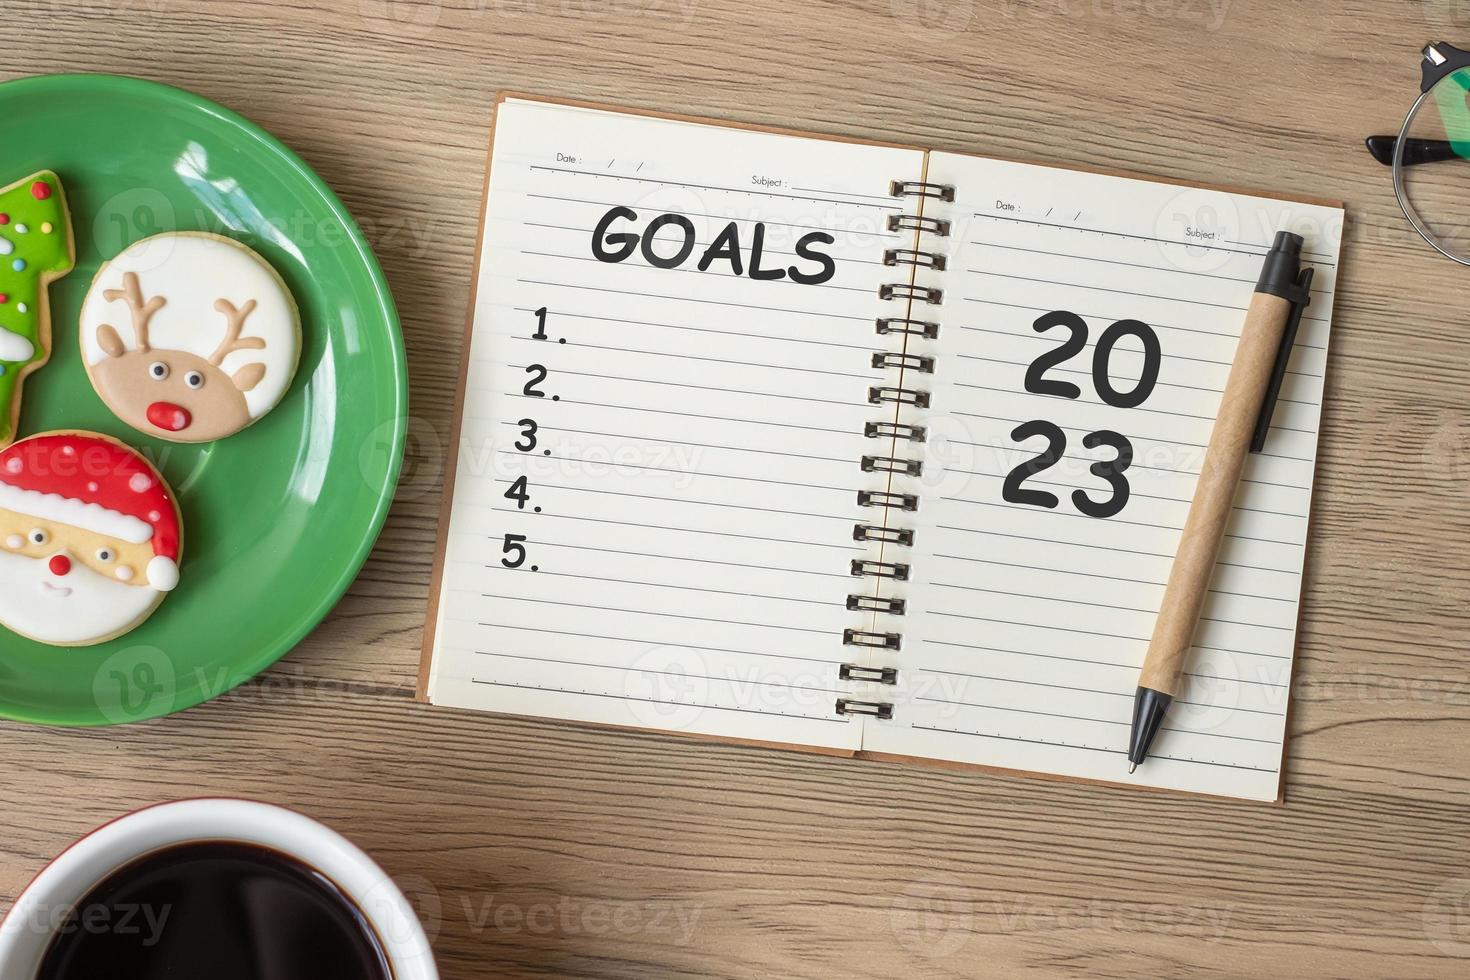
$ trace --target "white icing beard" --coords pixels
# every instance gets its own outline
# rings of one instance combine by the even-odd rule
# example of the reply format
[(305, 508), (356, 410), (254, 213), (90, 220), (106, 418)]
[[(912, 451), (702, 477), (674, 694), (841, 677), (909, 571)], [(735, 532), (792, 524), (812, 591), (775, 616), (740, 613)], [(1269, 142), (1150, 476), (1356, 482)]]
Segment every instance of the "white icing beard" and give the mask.
[(38, 559), (0, 550), (0, 623), (27, 637), (49, 644), (81, 645), (117, 635), (142, 620), (158, 600), (160, 593), (150, 587), (128, 585), (108, 579), (74, 558), (68, 575), (58, 577), (49, 571), (50, 555)]

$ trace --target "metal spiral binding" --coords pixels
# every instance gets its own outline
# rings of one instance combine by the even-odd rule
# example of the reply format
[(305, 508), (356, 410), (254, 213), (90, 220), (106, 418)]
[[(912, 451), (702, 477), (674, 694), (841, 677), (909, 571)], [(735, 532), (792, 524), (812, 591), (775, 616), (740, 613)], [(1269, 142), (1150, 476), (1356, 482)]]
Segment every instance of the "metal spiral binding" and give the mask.
[(890, 184), (890, 196), (898, 197), (903, 196), (930, 197), (946, 202), (953, 202), (955, 198), (955, 189), (953, 185), (919, 181), (893, 180)]
[(929, 252), (900, 248), (892, 248), (885, 251), (883, 261), (884, 266), (895, 266), (901, 264), (913, 265), (943, 271), (946, 267), (946, 257), (945, 253)]
[[(875, 321), (876, 335), (903, 337), (900, 351), (874, 351), (870, 362), (874, 369), (899, 371), (896, 383), (870, 386), (868, 403), (929, 408), (931, 396), (929, 390), (909, 384), (906, 377), (932, 375), (936, 366), (932, 356), (907, 352), (908, 338), (937, 339), (940, 323), (911, 315), (914, 305), (936, 306), (944, 302), (943, 290), (910, 282), (880, 284), (878, 291), (880, 300), (904, 302), (910, 309), (902, 316), (877, 317)], [(918, 478), (923, 472), (923, 460), (900, 455), (901, 446), (925, 442), (928, 434), (925, 426), (901, 422), (895, 418), (864, 423), (864, 438), (889, 441), (878, 451), (860, 456), (860, 471)], [(916, 246), (885, 248), (882, 257), (883, 266), (944, 271), (948, 257), (943, 251), (920, 248)], [(886, 513), (881, 521), (853, 525), (853, 540), (912, 548), (915, 530), (890, 523)], [(919, 506), (918, 495), (893, 490), (890, 477), (889, 489), (857, 491), (857, 502), (861, 507), (880, 508), (886, 512), (913, 513)], [(900, 582), (909, 580), (910, 564), (880, 556), (884, 560), (854, 559), (849, 566), (852, 577)], [(904, 597), (853, 592), (847, 596), (846, 607), (849, 611), (897, 616), (906, 614), (907, 604)], [(844, 646), (895, 651), (901, 650), (902, 634), (895, 631), (848, 628), (842, 634)], [(839, 680), (896, 686), (899, 667), (843, 662), (839, 667)], [(953, 202), (954, 186), (924, 181), (895, 180), (890, 183), (890, 196)], [(906, 231), (948, 237), (950, 222), (920, 214), (899, 214), (887, 218), (887, 229), (892, 232)], [(890, 719), (894, 710), (892, 702), (839, 697), (834, 708), (838, 714)]]
[(935, 322), (906, 318), (888, 317), (876, 318), (876, 332), (880, 335), (886, 335), (896, 333), (918, 335), (928, 339), (938, 339), (939, 324)]
[(925, 356), (888, 352), (875, 352), (872, 358), (872, 367), (877, 368), (900, 368), (926, 374), (933, 373), (934, 358)]
[(869, 577), (888, 578), (905, 581), (909, 578), (910, 566), (905, 563), (877, 561), (865, 559), (853, 559), (850, 566), (851, 574), (856, 577), (865, 576)]
[(858, 523), (854, 525), (853, 537), (855, 541), (880, 541), (899, 544), (906, 546), (912, 546), (914, 538), (913, 529), (897, 528)]
[(886, 509), (896, 509), (909, 512), (915, 511), (919, 508), (917, 495), (897, 493), (886, 491), (859, 491), (857, 501), (859, 506), (870, 507), (882, 507)]
[(881, 612), (896, 615), (903, 615), (906, 611), (906, 600), (897, 598), (853, 594), (847, 597), (846, 608), (853, 611), (870, 611)]
[(843, 637), (843, 644), (851, 646), (882, 648), (886, 649), (897, 650), (901, 648), (901, 634), (890, 632), (877, 632), (852, 629), (845, 629)]
[(897, 669), (892, 667), (871, 668), (853, 664), (841, 664), (839, 672), (839, 678), (845, 680), (863, 680), (886, 684), (897, 684)]
[(891, 702), (874, 702), (857, 700), (845, 698), (837, 698), (835, 709), (836, 713), (846, 715), (868, 715), (884, 720), (891, 719), (893, 706)]
[(950, 221), (915, 215), (891, 215), (887, 221), (887, 231), (901, 231), (910, 230), (933, 234), (940, 237), (949, 237), (951, 226)]
[(915, 407), (926, 408), (930, 407), (930, 393), (925, 390), (912, 389), (900, 387), (875, 386), (869, 388), (869, 403), (878, 404), (885, 402), (895, 402), (914, 405)]
[(922, 472), (922, 461), (917, 460), (903, 459), (887, 456), (865, 455), (860, 458), (860, 469), (864, 472), (884, 472), (901, 473), (911, 476), (920, 476)]
[(888, 437), (918, 442), (926, 441), (927, 431), (925, 427), (901, 423), (881, 422), (870, 422), (865, 424), (864, 436), (868, 438), (881, 438)]
[(943, 295), (942, 291), (936, 288), (915, 286), (907, 283), (884, 284), (879, 287), (879, 298), (886, 300), (903, 300), (920, 301), (933, 305), (942, 303)]

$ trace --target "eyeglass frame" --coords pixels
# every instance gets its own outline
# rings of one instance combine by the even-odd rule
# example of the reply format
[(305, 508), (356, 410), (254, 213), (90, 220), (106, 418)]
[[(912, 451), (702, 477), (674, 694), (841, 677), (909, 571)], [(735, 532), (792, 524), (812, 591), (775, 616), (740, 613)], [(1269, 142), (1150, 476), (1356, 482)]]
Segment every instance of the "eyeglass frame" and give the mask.
[(1392, 167), (1395, 197), (1406, 218), (1423, 239), (1442, 255), (1462, 265), (1470, 266), (1470, 256), (1459, 256), (1439, 242), (1423, 223), (1408, 201), (1404, 186), (1403, 167), (1462, 158), (1454, 149), (1452, 142), (1408, 137), (1408, 130), (1423, 103), (1436, 85), (1457, 71), (1470, 67), (1470, 53), (1440, 40), (1426, 45), (1422, 53), (1420, 94), (1411, 106), (1397, 137), (1378, 135), (1368, 137), (1365, 142), (1368, 150), (1379, 163)]

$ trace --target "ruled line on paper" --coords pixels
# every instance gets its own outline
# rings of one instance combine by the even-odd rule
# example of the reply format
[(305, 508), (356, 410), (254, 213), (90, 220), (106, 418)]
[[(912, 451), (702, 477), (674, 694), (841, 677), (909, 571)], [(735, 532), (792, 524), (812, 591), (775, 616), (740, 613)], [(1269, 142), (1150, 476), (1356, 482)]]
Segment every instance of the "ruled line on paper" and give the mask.
[(817, 513), (764, 506), (738, 504), (722, 501), (709, 501), (692, 498), (686, 496), (674, 497), (663, 495), (639, 494), (626, 491), (618, 491), (605, 488), (580, 486), (570, 486), (547, 483), (543, 480), (538, 482), (538, 488), (581, 493), (595, 493), (668, 503), (687, 504), (755, 511), (801, 517), (810, 517), (828, 520), (837, 520), (850, 524), (850, 518), (842, 515)]
[[(930, 608), (926, 610), (927, 615), (947, 617), (999, 625), (1015, 626), (1044, 632), (1048, 631), (1078, 634), (1147, 643), (1150, 637), (1133, 634), (1087, 629), (1004, 619)], [(1281, 658), (1286, 655), (1280, 655), (1196, 643), (1194, 648), (1214, 650), (1222, 652), (1254, 656), (1273, 657)]]
[(549, 541), (543, 539), (538, 542), (542, 547), (560, 547), (580, 550), (599, 551), (627, 556), (656, 559), (715, 564), (739, 568), (768, 571), (812, 575), (845, 580), (850, 580), (850, 573), (796, 568), (785, 566), (759, 565), (696, 557), (635, 551), (624, 549), (600, 548), (589, 545)]
[(509, 596), (491, 593), (481, 593), (481, 597), (508, 601), (525, 602), (565, 606), (593, 610), (680, 619), (686, 619), (730, 625), (747, 626), (782, 631), (804, 632), (831, 635), (831, 631), (826, 629), (747, 621), (716, 617), (705, 617), (662, 610), (646, 610), (628, 607), (606, 606), (562, 600), (537, 598), (524, 595)]
[[(738, 679), (705, 674), (689, 674), (684, 672), (645, 667), (639, 667), (640, 672), (684, 679), (695, 677), (700, 679), (728, 683), (751, 684), (764, 687), (781, 687), (811, 691), (835, 695), (847, 693), (836, 689), (810, 687), (803, 685), (794, 685), (779, 681), (742, 678)], [(601, 670), (623, 671), (627, 669), (621, 665), (591, 662), (551, 657), (539, 657), (520, 654), (502, 653), (495, 655), (510, 660), (520, 660), (559, 665), (583, 667)]]
[[(716, 473), (700, 470), (690, 470), (619, 461), (618, 467), (653, 472), (663, 472), (691, 478), (705, 477), (706, 478), (735, 480), (781, 486), (789, 486), (822, 490), (847, 494), (857, 494), (859, 487), (815, 487), (809, 482), (790, 481), (749, 475)], [(573, 457), (562, 456), (554, 453), (545, 453), (537, 458), (565, 462), (586, 462)], [(520, 451), (511, 449), (496, 450), (497, 455), (509, 456), (513, 458), (524, 458), (526, 454)]]
[[(1089, 694), (1096, 694), (1111, 697), (1132, 698), (1133, 690), (1116, 690), (1059, 684), (1032, 679), (1013, 678), (997, 675), (986, 675), (945, 670), (934, 672), (954, 676), (1003, 683), (1040, 687), (1050, 689)], [(977, 707), (995, 707), (926, 697), (917, 700), (933, 701)]]
[[(635, 378), (596, 372), (580, 371), (562, 368), (557, 373), (577, 377), (588, 377), (597, 379), (649, 384), (661, 386), (755, 396), (759, 397), (856, 407), (862, 407), (866, 404), (855, 400), (849, 402), (785, 393), (757, 391), (696, 384), (663, 379)], [(505, 365), (515, 370), (524, 371), (528, 365), (512, 363)]]
[[(1084, 283), (1027, 276), (984, 269), (970, 268), (965, 271), (975, 275), (1003, 278), (1051, 286), (1122, 295), (1135, 299), (1139, 298), (1152, 299), (1189, 305), (1198, 305), (1244, 312), (1248, 306), (1229, 304), (1225, 304), (1163, 294), (1154, 294)], [(1210, 333), (1211, 335), (1229, 337), (1228, 333), (1196, 330), (1190, 332)], [(1190, 329), (1177, 326), (1173, 329), (1185, 330)]]
[[(679, 417), (700, 419), (764, 427), (774, 426), (809, 431), (826, 432), (843, 435), (852, 435), (849, 430), (762, 419), (744, 419), (725, 416), (685, 412), (669, 409), (604, 402), (563, 397), (561, 403), (566, 405), (623, 410)], [(503, 392), (502, 397), (530, 399), (532, 397), (520, 392)], [(496, 422), (500, 420), (470, 416), (477, 421)]]
[(899, 208), (890, 198), (887, 206), (880, 208), (876, 205), (866, 205), (828, 198), (812, 197), (762, 190), (728, 187), (688, 181), (674, 181), (663, 178), (653, 178), (611, 174), (540, 165), (532, 165), (529, 169), (533, 171), (544, 171), (634, 182), (649, 183), (672, 187), (689, 188), (769, 198), (782, 198), (857, 207), (872, 207), (884, 211), (898, 212)]
[[(655, 357), (667, 357), (754, 368), (762, 370), (790, 371), (869, 380), (882, 377), (885, 372), (881, 369), (873, 369), (864, 373), (846, 372), (790, 365), (781, 365), (695, 355), (666, 351), (651, 351), (624, 346), (600, 345), (576, 340), (573, 345), (581, 348)], [(531, 343), (544, 343), (528, 337), (514, 336), (513, 340)]]
[[(677, 527), (664, 524), (641, 523), (584, 516), (549, 513), (533, 514), (536, 519), (573, 520), (656, 530), (667, 530), (685, 533), (711, 535), (769, 542), (827, 548), (853, 552), (865, 550), (860, 547), (845, 543), (822, 542), (766, 536), (745, 534), (706, 528)], [(513, 508), (490, 508), (502, 512), (515, 513)]]
[(783, 717), (798, 717), (808, 721), (847, 724), (851, 720), (844, 716), (799, 714), (747, 707), (721, 705), (708, 700), (686, 701), (635, 696), (631, 695), (573, 689), (550, 685), (520, 684), (472, 678), (471, 683), (479, 685), (487, 685), (592, 697), (699, 708), (703, 710), (724, 711)]
[[(779, 336), (735, 330), (719, 330), (683, 324), (673, 324), (651, 321), (612, 317), (557, 309), (555, 313), (559, 316), (638, 326), (647, 326), (714, 334), (745, 339), (756, 339), (867, 351), (876, 350), (873, 345), (844, 344), (826, 340), (788, 336)], [(517, 312), (534, 313), (532, 308), (516, 307)]]
[[(1063, 712), (1051, 712), (1010, 706), (924, 697), (919, 697), (914, 700), (919, 703), (930, 703), (1016, 713), (1042, 717), (1049, 717), (1089, 723), (1129, 727), (1130, 721), (1118, 718), (1100, 718)], [(1220, 738), (1264, 744), (1275, 744), (1274, 740), (1207, 731), (1166, 726), (1160, 730), (1201, 737)], [(1124, 693), (1099, 691), (1090, 693), (1128, 698), (1134, 697), (1132, 691)], [(1072, 688), (1059, 688), (1067, 690), (1081, 690)]]
[[(1215, 279), (1253, 285), (1257, 282), (1255, 277), (1235, 277), (1206, 272), (1181, 269), (1174, 266), (1129, 262), (1097, 256), (1045, 250), (978, 240), (972, 240), (968, 244), (977, 246), (1024, 252), (1062, 258), (1067, 258), (1190, 276), (1194, 278)], [(1314, 286), (1310, 291), (1317, 294), (1327, 294), (1333, 291), (1330, 287)]]
[[(670, 269), (662, 269), (640, 262), (626, 260), (618, 264), (621, 269), (633, 269), (657, 273), (661, 276), (669, 272), (747, 281), (741, 274), (721, 269), (686, 269), (682, 268)], [(763, 280), (770, 284), (853, 292), (867, 295), (872, 291), (864, 287), (847, 286), (831, 282), (813, 285), (800, 283), (790, 279)], [(576, 261), (603, 262), (598, 257), (544, 252), (522, 249), (522, 254)]]
[[(1173, 560), (1174, 552), (1155, 552), (1124, 548), (1120, 546), (1090, 544), (1073, 540), (1040, 536), (1031, 536), (1000, 532), (993, 530), (941, 524), (939, 528), (958, 532), (989, 535), (1062, 545), (1070, 547), (1085, 548)], [(1292, 569), (1283, 569), (1266, 566), (1240, 565), (1221, 561), (1220, 564), (1260, 571), (1277, 572), (1296, 576), (1300, 574)]]
[[(1036, 571), (1049, 572), (1054, 574), (1095, 578), (1161, 587), (1166, 586), (1166, 581), (1155, 579), (1144, 579), (1052, 567), (1035, 562), (1024, 564), (1004, 562), (994, 558), (981, 558), (973, 556), (960, 556), (935, 553), (935, 558)], [(1295, 604), (1294, 599), (1218, 589), (1210, 589), (1209, 594), (1250, 598)]]
[[(944, 498), (947, 502), (962, 503), (1018, 511), (1024, 513), (1034, 513), (1035, 509), (1019, 505), (951, 496)], [(1299, 548), (1304, 547), (1304, 542), (1256, 536), (1227, 531), (1223, 537)], [(1115, 524), (1169, 531), (1183, 531), (1183, 525), (1177, 525), (1144, 521), (1128, 521), (1112, 518)], [(1088, 521), (1097, 520), (1086, 515), (1056, 511), (1053, 516), (1060, 518), (1073, 518)]]
[[(1023, 223), (1076, 232), (1085, 232), (1112, 237), (1137, 240), (1201, 250), (1227, 252), (1259, 258), (1265, 254), (1265, 246), (1256, 246), (1263, 251), (1226, 248), (1205, 243), (1179, 240), (1113, 230), (1083, 227), (1027, 219), (1014, 216), (972, 212), (972, 216), (978, 218)], [(1303, 252), (1305, 257), (1314, 258), (1318, 263), (1331, 267), (1336, 264), (1321, 253)]]
[(560, 577), (617, 584), (633, 585), (649, 588), (661, 588), (708, 593), (718, 595), (735, 595), (753, 599), (765, 599), (781, 602), (795, 602), (827, 606), (840, 606), (844, 604), (836, 599), (818, 600), (788, 595), (773, 595), (752, 591), (738, 591), (717, 589), (671, 583), (653, 582), (615, 577), (551, 571), (535, 572), (507, 569), (502, 566), (487, 566), (494, 570), (511, 574), (535, 575), (553, 578)]
[[(769, 226), (797, 228), (813, 231), (829, 230), (823, 225), (806, 223), (788, 222), (766, 218), (745, 217), (697, 211), (690, 209), (681, 209), (681, 213), (689, 216), (706, 217), (725, 221), (750, 224), (758, 221)], [(627, 202), (607, 202), (540, 193), (526, 193), (527, 198), (582, 204), (589, 204), (601, 207), (627, 206)], [(894, 239), (902, 238), (901, 234), (875, 230), (863, 233), (875, 238)]]
[[(949, 728), (937, 726), (913, 725), (913, 729), (968, 735), (984, 738), (1060, 747), (1106, 753), (1112, 755), (1126, 755), (1125, 750), (1099, 746), (1080, 745), (1066, 742), (1029, 739), (957, 728)], [(1218, 761), (1189, 759), (1159, 754), (1150, 754), (1150, 760), (1161, 760), (1247, 770), (1275, 774), (1279, 769), (1246, 766)]]
[[(927, 642), (982, 651), (1048, 659), (1064, 660), (1087, 665), (1122, 669), (1132, 672), (1137, 672), (1137, 664), (1122, 663), (1036, 652), (958, 643), (929, 639)], [(1235, 684), (1264, 686), (1283, 689), (1288, 685), (1253, 679), (1225, 677), (1212, 674), (1203, 674), (1185, 671), (1183, 676)], [(992, 680), (1003, 680), (1010, 683), (1029, 684), (1041, 686), (1054, 686), (1041, 681), (970, 674), (952, 670), (932, 669), (932, 673)], [(1065, 688), (1072, 690), (1090, 691), (1094, 693), (1111, 693), (1106, 691), (1081, 688)], [(1122, 695), (1132, 697), (1134, 693), (1131, 686)]]
[[(649, 638), (560, 630), (542, 626), (527, 627), (503, 623), (480, 622), (479, 625), (488, 629), (506, 629), (580, 638), (634, 643), (646, 646), (664, 645), (666, 641)], [(783, 653), (681, 643), (681, 646), (713, 652), (738, 654), (744, 656), (798, 660), (833, 665), (842, 663), (840, 659), (802, 657), (791, 653)], [(499, 656), (495, 651), (475, 650), (477, 656)]]
[(794, 190), (811, 193), (830, 194), (838, 194), (847, 197), (855, 197), (867, 199), (887, 201), (891, 204), (896, 196), (892, 193), (880, 195), (837, 190), (828, 188), (816, 188), (794, 187)]
[[(686, 445), (695, 447), (781, 456), (817, 461), (832, 462), (850, 466), (853, 462), (852, 457), (836, 457), (783, 451), (779, 450), (724, 445), (669, 438), (665, 436), (655, 436), (627, 433), (615, 433), (549, 425), (541, 427), (543, 431), (550, 432), (554, 431), (626, 440), (643, 441), (661, 444)], [(519, 427), (517, 421), (501, 420), (500, 424)]]
[(559, 282), (531, 279), (522, 279), (518, 281), (532, 285), (577, 289), (605, 293), (617, 294), (642, 299), (666, 300), (679, 303), (693, 303), (717, 305), (732, 308), (739, 308), (774, 313), (787, 313), (795, 315), (827, 318), (865, 322), (872, 318), (842, 313), (766, 306), (759, 304), (657, 293), (634, 290), (615, 289), (610, 287), (570, 282)]
[[(946, 583), (930, 582), (935, 586), (1009, 597), (1042, 600), (1052, 603), (1089, 606), (1110, 611), (1140, 613), (1155, 617), (1159, 610), (1158, 604), (1148, 607), (1132, 607), (1110, 602), (1099, 602), (1070, 598), (1058, 594), (1044, 595)], [(1256, 621), (1238, 621), (1209, 616), (1201, 616), (1198, 622), (1248, 626), (1255, 628), (1294, 632), (1295, 625), (1282, 626)], [(930, 606), (931, 611), (939, 611), (936, 607)]]

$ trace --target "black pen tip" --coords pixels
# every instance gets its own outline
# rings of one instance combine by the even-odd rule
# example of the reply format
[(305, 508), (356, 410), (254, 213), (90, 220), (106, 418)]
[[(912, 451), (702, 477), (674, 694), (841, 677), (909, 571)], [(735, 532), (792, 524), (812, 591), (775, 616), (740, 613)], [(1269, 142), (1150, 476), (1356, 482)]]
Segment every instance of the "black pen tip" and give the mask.
[(1161, 727), (1168, 707), (1172, 700), (1171, 695), (1143, 687), (1138, 687), (1135, 694), (1134, 710), (1127, 755), (1132, 771), (1146, 759), (1153, 741)]

